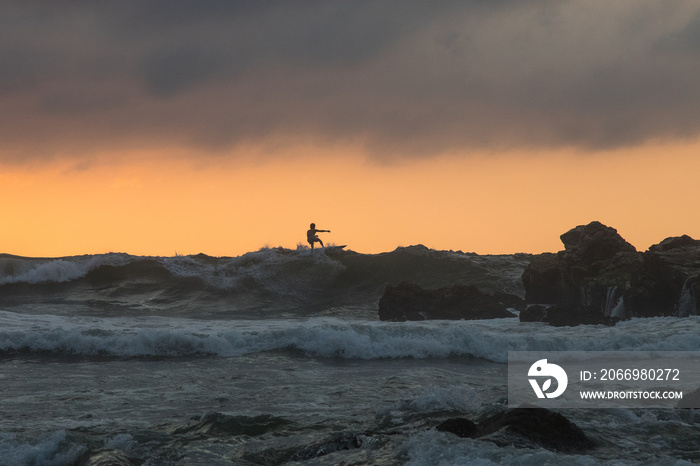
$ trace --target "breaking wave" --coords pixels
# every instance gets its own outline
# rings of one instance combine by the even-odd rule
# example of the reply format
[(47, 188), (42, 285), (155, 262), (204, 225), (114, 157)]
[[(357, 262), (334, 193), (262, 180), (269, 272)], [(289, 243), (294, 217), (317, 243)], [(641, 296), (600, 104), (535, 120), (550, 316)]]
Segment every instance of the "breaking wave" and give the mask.
[(48, 259), (28, 258), (0, 254), (0, 295), (15, 297), (19, 303), (35, 300), (37, 296), (59, 300), (89, 300), (94, 304), (103, 301), (111, 305), (117, 296), (122, 301), (155, 307), (183, 303), (185, 299), (195, 300), (189, 307), (194, 313), (200, 303), (217, 297), (226, 299), (224, 308), (232, 309), (272, 307), (303, 308), (328, 308), (332, 306), (359, 304), (375, 304), (388, 284), (410, 281), (424, 287), (433, 288), (471, 283), (487, 293), (501, 292), (524, 296), (521, 274), (529, 262), (529, 255), (486, 256), (452, 251), (437, 251), (421, 246), (410, 246), (387, 253), (369, 255), (333, 248), (312, 251), (304, 246), (294, 250), (279, 248), (265, 248), (236, 257), (214, 257), (203, 255), (164, 257), (147, 257), (116, 253)]
[(533, 323), (521, 324), (515, 319), (497, 319), (486, 321), (433, 321), (397, 323), (373, 321), (345, 321), (333, 318), (318, 318), (296, 321), (210, 321), (153, 317), (132, 319), (106, 318), (71, 318), (55, 316), (21, 316), (0, 311), (0, 354), (73, 355), (92, 357), (232, 357), (268, 351), (287, 350), (299, 351), (308, 356), (347, 359), (414, 358), (441, 358), (453, 356), (470, 356), (506, 364), (508, 351), (561, 351), (662, 350), (691, 351), (700, 347), (700, 336), (697, 332), (700, 317), (632, 319), (612, 327), (591, 326), (568, 328), (555, 328)]

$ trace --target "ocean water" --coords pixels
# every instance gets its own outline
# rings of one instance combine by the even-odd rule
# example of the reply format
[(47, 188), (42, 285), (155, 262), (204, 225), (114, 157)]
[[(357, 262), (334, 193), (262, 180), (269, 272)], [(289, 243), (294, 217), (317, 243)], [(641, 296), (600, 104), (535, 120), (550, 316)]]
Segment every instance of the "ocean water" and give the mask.
[(400, 464), (423, 465), (480, 464), (682, 465), (700, 462), (700, 414), (694, 410), (561, 410), (596, 443), (596, 448), (584, 455), (561, 454), (541, 448), (501, 447), (484, 440), (464, 439), (434, 430), (447, 417), (478, 417), (506, 409), (508, 350), (700, 350), (699, 317), (635, 319), (610, 327), (553, 328), (539, 323), (520, 323), (517, 318), (473, 321), (380, 322), (376, 305), (386, 285), (408, 280), (430, 288), (471, 282), (484, 291), (524, 295), (520, 277), (530, 258), (526, 255), (486, 256), (414, 246), (371, 256), (333, 249), (321, 250), (268, 248), (233, 258), (204, 256), (148, 257), (112, 254), (42, 259), (0, 255), (0, 465), (144, 464), (149, 465)]

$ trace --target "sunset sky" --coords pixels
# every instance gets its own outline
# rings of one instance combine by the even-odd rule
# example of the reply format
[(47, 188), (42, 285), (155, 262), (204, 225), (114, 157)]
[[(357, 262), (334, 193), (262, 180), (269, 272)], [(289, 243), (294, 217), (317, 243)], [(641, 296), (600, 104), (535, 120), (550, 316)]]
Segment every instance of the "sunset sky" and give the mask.
[(10, 0), (0, 3), (0, 252), (30, 256), (59, 256), (116, 252), (144, 255), (197, 254), (236, 256), (265, 246), (294, 248), (304, 243), (309, 222), (331, 231), (320, 238), (359, 252), (376, 253), (414, 244), (488, 254), (562, 250), (559, 234), (596, 219), (612, 227), (641, 251), (671, 235), (700, 236), (700, 7), (696, 0), (357, 1), (83, 1), (49, 2)]

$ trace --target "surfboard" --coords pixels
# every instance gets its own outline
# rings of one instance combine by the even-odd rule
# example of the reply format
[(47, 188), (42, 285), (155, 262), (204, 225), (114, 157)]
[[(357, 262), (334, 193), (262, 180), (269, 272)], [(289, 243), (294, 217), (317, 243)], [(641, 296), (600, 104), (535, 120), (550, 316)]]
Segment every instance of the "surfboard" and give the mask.
[(324, 249), (329, 250), (334, 250), (332, 249), (340, 250), (346, 247), (348, 245), (333, 245), (331, 246), (325, 246)]

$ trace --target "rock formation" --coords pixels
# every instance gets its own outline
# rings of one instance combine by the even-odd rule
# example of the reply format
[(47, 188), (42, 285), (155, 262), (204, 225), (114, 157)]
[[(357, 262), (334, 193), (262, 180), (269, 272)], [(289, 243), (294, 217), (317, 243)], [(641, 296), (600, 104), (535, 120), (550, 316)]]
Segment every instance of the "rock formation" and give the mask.
[(379, 302), (379, 320), (390, 321), (425, 320), (432, 319), (485, 319), (511, 317), (516, 317), (493, 297), (480, 291), (475, 286), (463, 286), (445, 287), (434, 290), (426, 290), (415, 284), (403, 282), (398, 285), (386, 287), (385, 291)]
[(465, 418), (448, 419), (436, 427), (437, 431), (449, 432), (464, 438), (477, 438), (490, 441), (500, 446), (514, 445), (533, 448), (541, 447), (560, 452), (581, 452), (593, 448), (593, 443), (579, 427), (560, 414), (543, 408), (518, 408), (506, 410), (488, 418), (477, 424)]
[(552, 323), (556, 320), (562, 325), (573, 325), (577, 323), (608, 323), (617, 319), (671, 315), (684, 316), (697, 314), (700, 291), (700, 242), (687, 236), (668, 238), (643, 253), (637, 251), (619, 235), (615, 229), (596, 222), (571, 229), (560, 237), (566, 249), (555, 254), (547, 253), (535, 257), (525, 271), (522, 278), (526, 293), (526, 303), (557, 305), (554, 309), (540, 308), (525, 311), (520, 315), (523, 321), (539, 320)]

